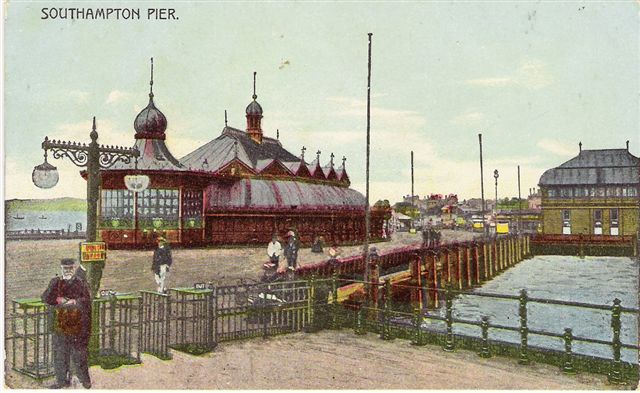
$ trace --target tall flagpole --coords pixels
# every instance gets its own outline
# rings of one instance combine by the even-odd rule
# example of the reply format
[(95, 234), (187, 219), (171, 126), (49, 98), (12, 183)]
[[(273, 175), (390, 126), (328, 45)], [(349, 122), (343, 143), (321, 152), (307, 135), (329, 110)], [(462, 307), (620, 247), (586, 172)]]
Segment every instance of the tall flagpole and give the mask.
[(482, 217), (483, 229), (484, 237), (488, 236), (487, 235), (487, 229), (485, 221), (485, 212), (486, 208), (484, 196), (484, 190), (483, 167), (482, 144), (482, 135), (481, 133), (477, 135), (479, 139), (480, 159), (481, 184), (482, 213)]
[(369, 166), (370, 168), (370, 103), (371, 81), (371, 63), (372, 33), (368, 33), (368, 66), (367, 89), (366, 139), (366, 195), (365, 218), (365, 232), (364, 249), (363, 249), (365, 261), (364, 281), (368, 283), (370, 271), (369, 262), (370, 262), (369, 253), (370, 225), (369, 177), (370, 173)]

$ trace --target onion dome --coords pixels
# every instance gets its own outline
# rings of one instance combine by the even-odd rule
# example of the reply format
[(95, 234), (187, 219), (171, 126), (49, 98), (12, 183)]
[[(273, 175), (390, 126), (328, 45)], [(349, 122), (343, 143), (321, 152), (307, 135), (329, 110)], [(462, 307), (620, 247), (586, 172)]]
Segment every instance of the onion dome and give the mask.
[(260, 105), (256, 100), (257, 97), (254, 93), (253, 97), (253, 101), (247, 106), (246, 110), (246, 114), (249, 115), (262, 115), (263, 111), (262, 107)]
[(164, 114), (159, 110), (156, 107), (153, 100), (154, 95), (152, 90), (153, 84), (153, 59), (151, 59), (151, 75), (149, 99), (149, 103), (136, 117), (134, 121), (134, 128), (136, 132), (135, 139), (142, 139), (147, 138), (152, 139), (164, 139), (167, 126), (167, 120)]

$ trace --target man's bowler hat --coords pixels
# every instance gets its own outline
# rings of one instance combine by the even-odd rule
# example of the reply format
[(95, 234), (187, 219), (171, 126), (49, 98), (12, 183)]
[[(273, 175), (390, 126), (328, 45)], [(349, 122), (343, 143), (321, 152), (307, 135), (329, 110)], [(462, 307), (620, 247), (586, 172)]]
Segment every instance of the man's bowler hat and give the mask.
[(63, 258), (65, 259), (61, 259), (61, 265), (64, 266), (71, 266), (75, 264), (75, 259), (69, 258)]

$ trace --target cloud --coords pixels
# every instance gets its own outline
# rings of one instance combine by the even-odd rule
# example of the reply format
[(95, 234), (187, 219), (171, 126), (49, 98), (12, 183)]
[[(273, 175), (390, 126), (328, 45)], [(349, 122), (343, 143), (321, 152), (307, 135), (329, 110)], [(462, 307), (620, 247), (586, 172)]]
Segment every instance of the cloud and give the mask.
[(128, 99), (130, 97), (130, 93), (121, 91), (119, 90), (114, 90), (109, 93), (109, 94), (106, 100), (106, 104), (113, 104), (121, 102)]
[(87, 103), (91, 95), (90, 93), (82, 91), (75, 90), (69, 92), (69, 96), (73, 99), (79, 104), (82, 104)]
[[(53, 133), (49, 135), (50, 139), (61, 140), (66, 140), (74, 142), (89, 143), (90, 139), (89, 135), (92, 129), (92, 120), (88, 120), (74, 123), (65, 123), (57, 125)], [(123, 141), (131, 141), (131, 146), (133, 143), (131, 132), (116, 131), (113, 122), (108, 119), (96, 119), (96, 128), (99, 135), (98, 143), (103, 144), (116, 144), (120, 145)]]
[(454, 118), (454, 119), (450, 120), (451, 124), (462, 126), (475, 126), (482, 123), (485, 119), (485, 115), (480, 112), (468, 112)]
[(551, 84), (553, 80), (552, 76), (549, 72), (545, 64), (537, 60), (533, 60), (522, 64), (521, 63), (520, 67), (509, 75), (496, 77), (491, 77), (466, 80), (465, 83), (472, 86), (493, 87), (513, 86), (536, 90), (547, 86)]
[[(371, 107), (371, 114), (372, 122), (379, 122), (383, 127), (392, 124), (400, 124), (411, 127), (420, 127), (426, 124), (426, 120), (422, 114), (414, 111), (385, 108), (375, 105)], [(327, 97), (328, 102), (341, 106), (333, 111), (333, 115), (364, 118), (366, 115), (366, 101), (350, 97)]]
[(558, 156), (567, 157), (571, 157), (576, 155), (576, 150), (575, 146), (569, 145), (556, 139), (544, 138), (537, 142), (536, 146), (546, 151)]

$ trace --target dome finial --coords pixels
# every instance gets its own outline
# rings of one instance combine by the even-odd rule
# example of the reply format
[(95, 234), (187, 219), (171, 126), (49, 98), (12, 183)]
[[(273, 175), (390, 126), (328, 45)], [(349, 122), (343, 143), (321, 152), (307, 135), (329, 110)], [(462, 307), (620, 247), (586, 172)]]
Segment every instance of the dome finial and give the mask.
[(150, 60), (151, 64), (151, 70), (150, 87), (150, 93), (149, 95), (150, 99), (153, 99), (154, 94), (153, 93), (153, 58), (152, 56)]
[(255, 100), (257, 99), (256, 90), (256, 76), (257, 72), (254, 71), (253, 76), (253, 94), (252, 98)]

